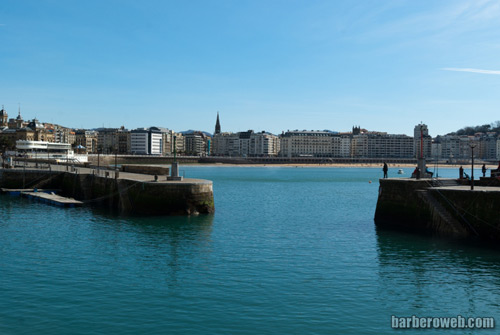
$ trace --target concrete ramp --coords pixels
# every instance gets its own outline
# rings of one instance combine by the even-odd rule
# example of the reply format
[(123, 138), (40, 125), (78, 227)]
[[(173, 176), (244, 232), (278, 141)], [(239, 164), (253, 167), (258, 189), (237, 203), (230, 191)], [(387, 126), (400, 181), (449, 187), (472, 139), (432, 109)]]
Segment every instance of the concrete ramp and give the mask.
[(53, 193), (33, 192), (21, 192), (21, 196), (28, 198), (33, 199), (53, 205), (61, 207), (73, 207), (82, 206), (83, 202), (70, 198), (63, 197)]

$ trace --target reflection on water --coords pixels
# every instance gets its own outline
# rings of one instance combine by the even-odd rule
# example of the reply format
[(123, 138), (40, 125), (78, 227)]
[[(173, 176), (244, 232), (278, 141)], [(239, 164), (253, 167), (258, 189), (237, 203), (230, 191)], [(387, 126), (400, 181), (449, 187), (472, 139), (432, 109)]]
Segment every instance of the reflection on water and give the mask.
[(403, 316), (419, 315), (448, 316), (458, 315), (473, 316), (496, 316), (500, 320), (498, 311), (500, 286), (500, 255), (495, 251), (477, 247), (442, 238), (403, 233), (381, 229), (376, 229), (378, 261), (379, 292), (390, 299), (381, 300), (384, 307), (396, 314)]
[[(214, 215), (150, 217), (128, 217), (112, 215), (93, 209), (92, 228), (96, 234), (96, 244), (101, 241), (103, 225), (108, 232), (109, 239), (105, 242), (113, 249), (126, 248), (128, 253), (127, 264), (136, 269), (139, 274), (147, 275), (150, 281), (152, 276), (156, 276), (155, 280), (160, 280), (171, 288), (179, 284), (178, 279), (179, 270), (203, 265), (203, 261), (211, 251), (211, 234)], [(127, 245), (123, 246), (125, 240)]]

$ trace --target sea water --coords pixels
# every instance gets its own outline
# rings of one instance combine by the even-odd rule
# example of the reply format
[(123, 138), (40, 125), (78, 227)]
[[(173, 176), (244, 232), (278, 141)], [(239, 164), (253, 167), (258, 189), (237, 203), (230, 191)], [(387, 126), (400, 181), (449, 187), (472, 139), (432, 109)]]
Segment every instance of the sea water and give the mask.
[[(391, 328), (391, 317), (493, 317), (500, 322), (500, 255), (498, 251), (457, 243), (448, 239), (378, 230), (373, 220), (382, 168), (208, 167), (181, 167), (181, 172), (187, 177), (213, 179), (216, 211), (214, 215), (159, 217), (130, 217), (114, 216), (95, 208), (58, 208), (16, 197), (0, 196), (0, 334), (405, 334), (409, 332)], [(426, 334), (475, 334), (477, 330), (443, 330), (427, 329), (419, 331)], [(456, 169), (439, 169), (441, 177), (457, 177)], [(390, 168), (388, 177), (407, 177), (411, 172), (408, 167), (405, 176)], [(496, 334), (494, 330), (481, 330), (481, 334)]]

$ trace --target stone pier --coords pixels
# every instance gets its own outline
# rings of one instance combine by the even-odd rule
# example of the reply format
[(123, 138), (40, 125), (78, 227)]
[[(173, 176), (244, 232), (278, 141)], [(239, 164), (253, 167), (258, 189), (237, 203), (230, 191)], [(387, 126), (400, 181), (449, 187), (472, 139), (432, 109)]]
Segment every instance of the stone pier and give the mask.
[(42, 188), (61, 189), (61, 195), (82, 201), (85, 205), (106, 207), (113, 211), (125, 214), (154, 215), (189, 215), (201, 213), (214, 213), (213, 181), (186, 178), (181, 181), (167, 181), (166, 176), (156, 177), (152, 175), (121, 172), (115, 175), (115, 171), (106, 170), (102, 171), (88, 168), (68, 168), (64, 166), (52, 165), (50, 169), (37, 169), (33, 167), (25, 168), (3, 169), (0, 173), (0, 188)]
[(394, 179), (381, 179), (379, 193), (375, 215), (375, 224), (380, 227), (389, 227), (401, 230), (426, 232), (461, 238), (472, 238), (495, 242), (500, 241), (500, 187), (476, 186), (472, 191), (468, 185), (461, 185), (456, 179)]

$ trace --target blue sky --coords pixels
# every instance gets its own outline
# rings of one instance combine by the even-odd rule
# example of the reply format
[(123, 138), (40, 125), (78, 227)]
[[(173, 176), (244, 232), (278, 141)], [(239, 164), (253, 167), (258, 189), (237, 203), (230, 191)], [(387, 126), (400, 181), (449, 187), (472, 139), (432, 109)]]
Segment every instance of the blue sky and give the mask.
[(151, 1), (2, 0), (0, 8), (0, 101), (11, 116), (16, 116), (19, 102), (23, 117), (75, 127), (93, 128), (102, 126), (135, 128), (156, 125), (180, 131), (190, 129), (213, 131), (217, 111), (220, 111), (222, 131), (264, 130), (276, 133), (290, 129), (327, 129), (347, 132), (354, 124), (372, 130), (412, 135), (414, 125), (422, 121), (427, 124), (432, 135), (443, 134), (465, 126), (489, 123), (500, 119), (500, 1), (377, 1), (253, 0)]

